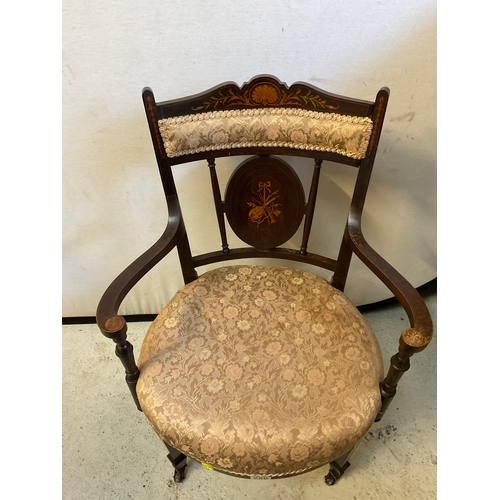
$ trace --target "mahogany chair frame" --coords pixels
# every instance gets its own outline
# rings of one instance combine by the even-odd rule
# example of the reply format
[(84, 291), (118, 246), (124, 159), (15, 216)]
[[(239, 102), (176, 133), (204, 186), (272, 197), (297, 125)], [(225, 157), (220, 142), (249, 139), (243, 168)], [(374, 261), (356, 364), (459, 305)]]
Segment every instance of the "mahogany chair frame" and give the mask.
[[(387, 375), (380, 385), (382, 405), (376, 421), (381, 419), (395, 395), (400, 378), (410, 368), (410, 357), (426, 348), (433, 335), (433, 326), (430, 314), (422, 298), (413, 286), (367, 243), (361, 229), (362, 214), (389, 96), (389, 89), (383, 88), (379, 91), (374, 102), (352, 99), (332, 94), (305, 83), (295, 83), (289, 87), (272, 76), (262, 74), (240, 87), (234, 83), (225, 83), (202, 93), (186, 98), (157, 103), (150, 88), (143, 89), (143, 100), (168, 209), (168, 222), (165, 230), (157, 242), (125, 269), (108, 287), (98, 305), (96, 320), (102, 334), (116, 343), (116, 353), (125, 369), (127, 383), (137, 408), (141, 410), (136, 392), (139, 370), (136, 364), (132, 345), (127, 339), (127, 323), (119, 313), (120, 304), (135, 284), (173, 249), (177, 248), (185, 284), (197, 279), (197, 268), (209, 264), (244, 258), (277, 258), (312, 264), (334, 272), (330, 284), (339, 290), (344, 291), (351, 258), (353, 253), (388, 287), (406, 311), (411, 326), (401, 333), (398, 350), (391, 359)], [(157, 121), (166, 118), (223, 109), (249, 109), (257, 107), (283, 107), (317, 111), (328, 111), (334, 109), (337, 114), (372, 118), (373, 128), (365, 158), (358, 160), (337, 153), (277, 147), (245, 147), (201, 152), (174, 157), (167, 157)], [(236, 155), (277, 156), (294, 156), (309, 157), (315, 161), (310, 194), (304, 209), (304, 231), (300, 250), (281, 248), (262, 249), (253, 247), (229, 248), (225, 227), (225, 204), (221, 197), (216, 171), (215, 158)], [(357, 176), (340, 249), (336, 260), (311, 253), (306, 249), (313, 217), (319, 177), (323, 160), (349, 165), (357, 169)], [(222, 250), (192, 256), (172, 172), (173, 166), (198, 160), (207, 160), (222, 243)], [(176, 471), (175, 480), (182, 481), (187, 457), (168, 445), (170, 459)], [(330, 471), (326, 478), (327, 484), (333, 484), (349, 465), (347, 453), (330, 465)], [(274, 100), (255, 102), (250, 91), (260, 85), (272, 87), (277, 91)]]

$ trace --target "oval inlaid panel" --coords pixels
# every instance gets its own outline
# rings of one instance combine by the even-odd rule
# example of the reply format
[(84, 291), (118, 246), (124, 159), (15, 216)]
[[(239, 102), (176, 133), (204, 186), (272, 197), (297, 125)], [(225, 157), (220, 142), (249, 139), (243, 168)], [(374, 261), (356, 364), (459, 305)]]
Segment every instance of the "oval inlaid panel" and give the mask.
[(301, 182), (294, 170), (283, 160), (270, 156), (260, 156), (247, 159), (239, 165), (231, 177), (226, 189), (225, 200), (225, 207), (227, 219), (231, 227), (237, 236), (246, 243), (260, 249), (268, 249), (276, 247), (288, 241), (295, 233), (300, 225), (305, 209), (305, 196)]

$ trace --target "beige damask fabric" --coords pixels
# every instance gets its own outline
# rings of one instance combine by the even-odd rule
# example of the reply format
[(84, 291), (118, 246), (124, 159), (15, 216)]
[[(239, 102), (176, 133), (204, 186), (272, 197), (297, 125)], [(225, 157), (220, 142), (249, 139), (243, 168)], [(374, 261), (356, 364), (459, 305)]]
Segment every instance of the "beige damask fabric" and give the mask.
[(361, 315), (342, 293), (330, 286), (326, 281), (311, 274), (280, 267), (248, 266), (231, 266), (208, 272), (179, 291), (151, 325), (143, 344), (138, 362), (141, 373), (137, 387), (139, 401), (146, 416), (162, 439), (186, 454), (219, 470), (247, 476), (279, 476), (302, 472), (328, 463), (350, 449), (371, 426), (381, 405), (379, 384), (383, 376), (382, 358), (377, 340)]
[(372, 129), (372, 122), (370, 118), (309, 111), (289, 108), (258, 108), (245, 110), (217, 111), (163, 119), (158, 121), (167, 156), (172, 157), (201, 152), (240, 147), (283, 147), (331, 152), (360, 160), (365, 157)]

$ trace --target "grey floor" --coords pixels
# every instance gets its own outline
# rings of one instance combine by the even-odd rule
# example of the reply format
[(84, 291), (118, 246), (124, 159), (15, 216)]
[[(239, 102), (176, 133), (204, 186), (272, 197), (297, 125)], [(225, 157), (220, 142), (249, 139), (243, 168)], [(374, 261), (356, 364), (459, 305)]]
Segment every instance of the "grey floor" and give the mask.
[[(164, 446), (141, 413), (136, 410), (124, 381), (124, 374), (120, 363), (114, 355), (114, 344), (100, 334), (95, 324), (83, 325), (64, 325), (62, 333), (63, 349), (63, 455), (62, 488), (64, 500), (133, 499), (137, 500), (194, 499), (288, 499), (292, 500), (331, 499), (353, 500), (402, 498), (428, 500), (436, 498), (437, 459), (436, 454), (436, 340), (423, 352), (412, 357), (412, 367), (400, 382), (398, 394), (382, 421), (373, 425), (351, 459), (351, 467), (336, 485), (328, 488), (323, 479), (328, 467), (290, 478), (269, 481), (240, 479), (207, 470), (195, 462), (189, 462), (187, 480), (180, 485), (172, 481), (172, 469)], [(400, 306), (388, 306), (364, 314), (380, 341), (386, 367), (397, 347), (398, 334), (409, 325)], [(148, 323), (129, 323), (129, 340), (139, 347), (148, 327)], [(432, 290), (423, 294), (432, 315), (436, 321), (436, 293)]]

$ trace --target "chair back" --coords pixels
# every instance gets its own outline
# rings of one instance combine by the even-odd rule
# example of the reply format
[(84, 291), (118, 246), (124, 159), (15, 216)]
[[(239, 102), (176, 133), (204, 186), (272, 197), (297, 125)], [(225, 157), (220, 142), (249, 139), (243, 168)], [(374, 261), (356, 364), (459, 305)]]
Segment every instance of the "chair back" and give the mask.
[[(345, 239), (338, 253), (324, 256), (308, 252), (308, 245), (314, 214), (321, 170), (324, 160), (348, 165), (358, 170), (349, 215), (360, 219), (380, 136), (389, 94), (388, 88), (381, 89), (373, 102), (338, 96), (304, 83), (295, 83), (289, 87), (273, 76), (257, 76), (240, 88), (236, 83), (226, 83), (194, 96), (157, 103), (151, 89), (143, 89), (143, 100), (166, 198), (178, 196), (171, 167), (189, 162), (206, 160), (214, 201), (221, 241), (221, 250), (193, 256), (186, 235), (178, 246), (185, 283), (197, 278), (196, 267), (241, 258), (278, 258), (312, 264), (333, 272), (332, 282), (339, 290), (344, 288), (351, 255)], [(233, 172), (222, 196), (217, 175), (216, 158), (228, 156), (249, 156)], [(299, 176), (284, 158), (289, 156), (311, 158), (311, 183), (307, 196)], [(229, 248), (226, 223), (248, 247)], [(296, 233), (301, 226), (302, 230), (300, 249), (283, 247)]]

